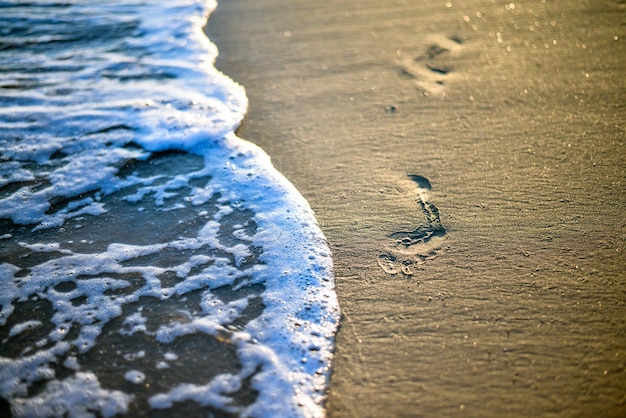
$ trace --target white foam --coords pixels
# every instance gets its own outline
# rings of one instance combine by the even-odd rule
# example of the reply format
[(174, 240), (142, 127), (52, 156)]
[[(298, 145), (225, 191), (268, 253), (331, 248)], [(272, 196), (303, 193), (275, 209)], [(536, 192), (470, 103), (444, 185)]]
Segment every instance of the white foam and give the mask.
[(211, 406), (219, 408), (226, 412), (233, 413), (239, 412), (238, 408), (229, 404), (232, 400), (226, 396), (222, 396), (221, 393), (231, 393), (239, 389), (241, 382), (241, 377), (232, 375), (220, 375), (210, 383), (202, 386), (190, 384), (185, 384), (175, 387), (167, 393), (153, 396), (149, 401), (151, 406), (158, 409), (165, 409), (171, 407), (174, 402), (181, 402), (189, 400), (193, 400), (204, 406)]
[(13, 404), (12, 407), (14, 415), (32, 417), (47, 417), (62, 414), (72, 417), (82, 417), (93, 416), (93, 412), (98, 411), (104, 418), (127, 412), (129, 403), (132, 397), (121, 392), (104, 390), (100, 386), (94, 374), (78, 372), (73, 376), (62, 381), (52, 380), (40, 395), (30, 398), (28, 402)]
[(145, 380), (145, 374), (139, 371), (135, 370), (129, 370), (125, 375), (125, 379), (130, 382), (136, 384), (140, 384), (144, 382)]
[(11, 328), (9, 332), (9, 337), (13, 337), (24, 332), (24, 331), (31, 330), (38, 327), (42, 325), (41, 321), (35, 320), (29, 320), (31, 321), (26, 321), (22, 323), (18, 324)]

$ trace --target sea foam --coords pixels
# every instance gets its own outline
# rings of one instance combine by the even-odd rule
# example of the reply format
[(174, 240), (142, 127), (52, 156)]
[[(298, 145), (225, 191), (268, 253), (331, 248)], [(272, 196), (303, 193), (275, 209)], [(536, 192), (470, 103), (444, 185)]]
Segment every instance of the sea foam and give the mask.
[(0, 393), (15, 416), (155, 415), (157, 411), (230, 413), (245, 416), (322, 416), (338, 314), (330, 252), (309, 205), (278, 171), (262, 150), (234, 135), (248, 105), (243, 88), (213, 68), (217, 50), (201, 31), (215, 1), (175, 0), (163, 2), (117, 1), (85, 2), (6, 2), (1, 4), (0, 143)]

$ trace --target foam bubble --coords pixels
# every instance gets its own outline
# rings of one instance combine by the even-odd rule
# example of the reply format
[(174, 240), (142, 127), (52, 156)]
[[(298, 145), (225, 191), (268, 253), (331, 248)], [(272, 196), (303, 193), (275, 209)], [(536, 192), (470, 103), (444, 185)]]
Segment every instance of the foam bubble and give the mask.
[(134, 384), (140, 384), (144, 382), (145, 380), (145, 374), (139, 371), (135, 370), (131, 370), (127, 372), (126, 372), (124, 376), (126, 380)]

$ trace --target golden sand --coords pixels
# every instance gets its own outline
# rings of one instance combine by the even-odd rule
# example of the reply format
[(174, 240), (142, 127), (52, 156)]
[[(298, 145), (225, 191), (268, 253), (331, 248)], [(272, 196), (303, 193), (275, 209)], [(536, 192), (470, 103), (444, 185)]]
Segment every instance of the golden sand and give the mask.
[[(276, 166), (307, 197), (333, 249), (337, 289), (343, 313), (327, 404), (330, 417), (435, 416), (618, 416), (626, 412), (626, 221), (626, 132), (626, 79), (625, 6), (622, 1), (462, 1), (241, 0), (222, 2), (208, 24), (208, 35), (221, 49), (217, 67), (246, 87), (251, 109), (238, 134), (267, 150)], [(424, 198), (437, 209), (445, 233), (434, 236), (405, 235), (430, 225)], [(431, 187), (427, 190), (408, 175), (425, 177)]]

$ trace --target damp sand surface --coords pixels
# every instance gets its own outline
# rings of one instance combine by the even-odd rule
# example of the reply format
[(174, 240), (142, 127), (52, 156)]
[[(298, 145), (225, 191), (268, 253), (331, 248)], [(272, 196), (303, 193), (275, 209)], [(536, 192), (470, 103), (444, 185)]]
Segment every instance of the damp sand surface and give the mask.
[[(342, 317), (326, 406), (329, 417), (412, 416), (622, 416), (626, 411), (626, 183), (626, 81), (625, 4), (620, 1), (401, 1), (322, 1), (223, 1), (206, 29), (221, 51), (216, 65), (246, 87), (251, 109), (237, 134), (258, 144), (271, 155), (274, 164), (308, 199), (332, 248)], [(437, 209), (442, 230), (434, 226), (431, 206)], [(420, 228), (432, 235), (412, 234)]]

